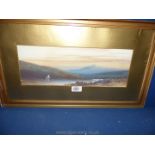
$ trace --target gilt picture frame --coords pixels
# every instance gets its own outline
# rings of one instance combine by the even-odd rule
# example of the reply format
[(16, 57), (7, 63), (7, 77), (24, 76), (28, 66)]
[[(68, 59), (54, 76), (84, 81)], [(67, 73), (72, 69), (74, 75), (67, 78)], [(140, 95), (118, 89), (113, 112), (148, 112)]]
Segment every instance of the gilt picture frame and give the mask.
[(45, 107), (120, 107), (143, 107), (146, 99), (155, 63), (155, 23), (147, 22), (124, 20), (30, 20), (0, 20), (0, 94), (2, 106)]

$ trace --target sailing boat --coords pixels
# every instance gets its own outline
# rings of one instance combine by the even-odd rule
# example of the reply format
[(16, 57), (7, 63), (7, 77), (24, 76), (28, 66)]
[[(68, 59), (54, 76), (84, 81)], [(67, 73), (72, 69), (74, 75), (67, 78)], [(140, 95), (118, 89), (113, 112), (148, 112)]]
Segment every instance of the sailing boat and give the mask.
[(45, 79), (48, 83), (49, 82), (51, 78), (49, 74), (45, 77)]

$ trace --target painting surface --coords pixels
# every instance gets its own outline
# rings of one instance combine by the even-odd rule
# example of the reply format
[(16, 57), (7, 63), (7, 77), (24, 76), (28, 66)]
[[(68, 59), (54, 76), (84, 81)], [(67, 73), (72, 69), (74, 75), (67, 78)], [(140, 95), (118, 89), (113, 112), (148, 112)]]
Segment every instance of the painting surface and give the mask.
[(83, 48), (61, 47), (57, 47), (35, 46), (21, 46), (23, 45), (17, 46), (19, 64), (19, 68), (21, 84), (24, 85), (37, 85), (70, 86), (75, 86), (73, 85), (82, 86), (117, 87), (126, 87), (128, 79), (129, 72), (133, 51), (134, 50), (128, 49), (113, 49), (91, 48)]

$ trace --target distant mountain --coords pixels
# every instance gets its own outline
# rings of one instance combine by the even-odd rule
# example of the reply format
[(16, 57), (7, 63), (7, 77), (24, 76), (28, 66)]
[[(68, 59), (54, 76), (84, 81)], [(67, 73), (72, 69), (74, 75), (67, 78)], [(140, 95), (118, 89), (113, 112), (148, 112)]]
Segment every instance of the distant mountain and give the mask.
[(74, 74), (68, 73), (66, 72), (52, 67), (48, 67), (34, 64), (33, 63), (29, 63), (24, 61), (19, 61), (20, 66), (20, 70), (22, 79), (27, 79), (31, 80), (40, 79), (45, 79), (47, 75), (50, 75), (51, 79), (81, 79), (81, 77), (77, 75), (72, 75)]
[(109, 72), (111, 71), (107, 72), (103, 72), (96, 74), (84, 74), (82, 75), (81, 73), (81, 77), (89, 79), (114, 79), (127, 78), (128, 76), (128, 71), (126, 70), (119, 70), (117, 71), (113, 71)]
[(67, 70), (67, 72), (75, 74), (77, 74), (81, 75), (82, 73), (82, 75), (95, 74), (104, 73), (109, 72), (118, 71), (118, 69), (111, 68), (107, 68), (99, 67), (95, 65), (89, 65), (91, 66), (82, 67), (84, 68), (75, 69)]

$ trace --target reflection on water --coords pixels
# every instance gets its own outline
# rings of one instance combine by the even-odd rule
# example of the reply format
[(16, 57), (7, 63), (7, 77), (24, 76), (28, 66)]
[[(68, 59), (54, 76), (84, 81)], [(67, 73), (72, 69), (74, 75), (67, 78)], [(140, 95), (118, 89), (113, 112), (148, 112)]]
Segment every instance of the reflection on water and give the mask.
[(93, 83), (98, 82), (102, 80), (105, 80), (103, 79), (96, 79), (82, 80), (78, 80), (72, 79), (74, 80), (63, 79), (59, 79), (61, 80), (55, 79), (57, 80), (23, 80), (22, 82), (23, 86), (24, 84), (28, 85), (26, 84), (31, 85), (37, 84), (40, 85), (64, 85), (62, 86), (67, 85), (69, 85), (79, 83), (79, 82), (84, 83)]
[(96, 86), (113, 87), (126, 87), (127, 79), (92, 79), (82, 80), (72, 79), (74, 80), (63, 79), (57, 80), (59, 79), (51, 80), (47, 79), (49, 80), (22, 80), (22, 85), (47, 85), (52, 86), (50, 85), (55, 86), (75, 86), (73, 85), (82, 86)]

